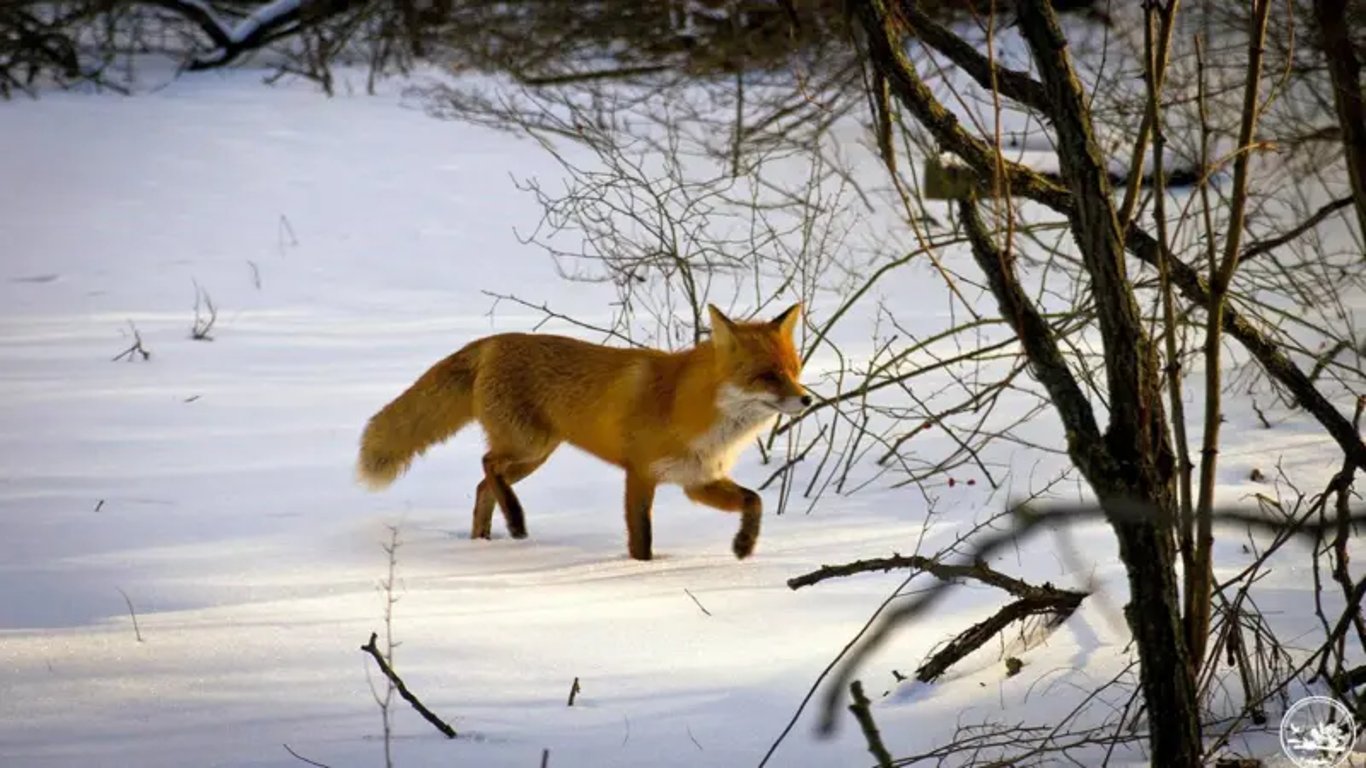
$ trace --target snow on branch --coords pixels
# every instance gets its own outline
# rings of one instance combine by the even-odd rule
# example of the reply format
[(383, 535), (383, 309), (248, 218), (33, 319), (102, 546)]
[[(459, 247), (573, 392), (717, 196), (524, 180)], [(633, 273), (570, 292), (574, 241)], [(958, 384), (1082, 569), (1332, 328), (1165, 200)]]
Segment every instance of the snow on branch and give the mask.
[(193, 58), (186, 67), (193, 71), (213, 68), (229, 64), (245, 53), (254, 50), (284, 34), (297, 30), (304, 23), (317, 23), (361, 4), (361, 0), (274, 0), (260, 7), (234, 24), (225, 21), (207, 0), (141, 0), (146, 4), (172, 11), (194, 24), (209, 38), (214, 48)]
[(275, 0), (254, 12), (233, 28), (229, 35), (231, 42), (238, 45), (263, 29), (278, 26), (290, 18), (297, 17), (305, 0)]

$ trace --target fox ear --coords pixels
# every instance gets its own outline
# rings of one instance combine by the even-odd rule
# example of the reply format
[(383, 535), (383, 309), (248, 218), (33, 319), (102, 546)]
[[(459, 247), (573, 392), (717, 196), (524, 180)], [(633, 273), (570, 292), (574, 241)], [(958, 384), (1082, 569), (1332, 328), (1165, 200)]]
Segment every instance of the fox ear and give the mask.
[(711, 322), (713, 341), (719, 346), (730, 346), (734, 339), (734, 333), (735, 327), (734, 322), (724, 315), (716, 306), (709, 304), (708, 308)]
[(800, 317), (802, 308), (802, 303), (798, 302), (790, 307), (772, 321), (773, 325), (777, 326), (782, 333), (791, 336)]

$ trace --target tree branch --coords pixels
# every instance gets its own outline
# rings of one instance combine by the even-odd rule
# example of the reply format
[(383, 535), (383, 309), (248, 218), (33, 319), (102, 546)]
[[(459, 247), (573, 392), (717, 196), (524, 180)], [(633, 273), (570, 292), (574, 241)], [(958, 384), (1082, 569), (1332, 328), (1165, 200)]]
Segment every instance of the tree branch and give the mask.
[[(996, 176), (996, 153), (991, 145), (969, 133), (953, 115), (939, 103), (926, 83), (919, 76), (904, 50), (901, 27), (890, 15), (885, 0), (862, 0), (855, 4), (853, 11), (864, 30), (870, 58), (875, 66), (884, 76), (893, 94), (932, 133), (943, 149), (961, 157), (976, 174), (983, 188), (992, 189)], [(1006, 162), (1002, 164), (1012, 193), (1047, 202), (1053, 207), (1070, 207), (1067, 190), (1042, 175), (1018, 163)]]
[[(933, 95), (898, 46), (899, 37), (888, 38), (886, 5), (878, 0), (860, 0), (854, 10), (866, 34), (873, 64), (883, 71), (894, 94), (945, 150), (952, 152), (967, 164), (985, 188), (990, 190), (995, 173), (994, 148), (969, 134)], [(1224, 331), (1239, 341), (1270, 376), (1293, 394), (1300, 406), (1311, 412), (1359, 467), (1366, 468), (1366, 446), (1351, 427), (1349, 420), (1333, 406), (1276, 344), (1232, 306), (1226, 306), (1223, 319)], [(1124, 244), (1128, 251), (1152, 267), (1158, 267), (1160, 254), (1165, 253), (1173, 282), (1186, 300), (1198, 306), (1208, 306), (1208, 288), (1202, 277), (1135, 224), (1124, 231)], [(1004, 164), (1012, 195), (1037, 201), (1071, 218), (1074, 195), (1041, 174), (1014, 163)]]
[(227, 48), (233, 43), (227, 27), (210, 6), (198, 0), (140, 0), (145, 4), (165, 9), (178, 14), (198, 27), (210, 40), (216, 48)]
[(1025, 294), (1014, 273), (1012, 261), (995, 246), (972, 200), (959, 200), (959, 218), (972, 245), (974, 259), (987, 278), (989, 286), (999, 305), (1002, 315), (1013, 328), (1037, 379), (1044, 385), (1062, 420), (1066, 431), (1069, 455), (1088, 481), (1095, 485), (1102, 483), (1102, 475), (1110, 470), (1111, 460), (1103, 446), (1103, 441), (1089, 399), (1077, 383), (1055, 341), (1052, 329)]
[(217, 68), (231, 63), (244, 54), (259, 48), (298, 26), (312, 25), (364, 4), (367, 0), (276, 0), (260, 7), (234, 26), (230, 27), (215, 14), (211, 6), (201, 0), (135, 0), (142, 3), (174, 12), (199, 28), (211, 41), (213, 48), (194, 57), (187, 65), (187, 69), (194, 71)]
[(1240, 259), (1240, 263), (1244, 261), (1271, 251), (1297, 239), (1317, 226), (1330, 216), (1344, 208), (1353, 205), (1353, 197), (1349, 196), (1337, 199), (1325, 205), (1300, 224), (1278, 236), (1254, 242), (1248, 245), (1244, 250)]
[[(1346, 416), (1336, 409), (1317, 389), (1307, 375), (1292, 362), (1280, 347), (1230, 305), (1225, 307), (1223, 318), (1223, 331), (1238, 340), (1268, 374), (1292, 394), (1299, 405), (1314, 415), (1357, 467), (1366, 468), (1366, 446)], [(1192, 268), (1168, 252), (1167, 257), (1173, 282), (1189, 302), (1201, 306), (1209, 306), (1208, 283)], [(1148, 264), (1156, 265), (1161, 251), (1158, 241), (1136, 227), (1131, 227), (1126, 234), (1126, 245), (1133, 254)]]
[(1042, 84), (1035, 80), (1027, 73), (994, 64), (975, 47), (940, 24), (919, 8), (918, 0), (899, 0), (895, 11), (919, 40), (938, 51), (962, 69), (982, 87), (988, 90), (997, 89), (1000, 94), (1034, 110), (1044, 119), (1050, 119), (1051, 111), (1048, 96)]
[(1146, 334), (1127, 278), (1122, 240), (1101, 149), (1093, 134), (1086, 96), (1074, 75), (1068, 45), (1047, 0), (1028, 0), (1019, 6), (1019, 23), (1053, 104), (1058, 156), (1063, 177), (1069, 184), (1073, 203), (1068, 212), (1072, 232), (1096, 295), (1097, 313), (1103, 338), (1111, 410), (1109, 431), (1116, 442), (1125, 441), (1124, 452), (1143, 453), (1140, 443), (1148, 443), (1153, 415), (1141, 408), (1148, 388), (1144, 379), (1155, 376)]

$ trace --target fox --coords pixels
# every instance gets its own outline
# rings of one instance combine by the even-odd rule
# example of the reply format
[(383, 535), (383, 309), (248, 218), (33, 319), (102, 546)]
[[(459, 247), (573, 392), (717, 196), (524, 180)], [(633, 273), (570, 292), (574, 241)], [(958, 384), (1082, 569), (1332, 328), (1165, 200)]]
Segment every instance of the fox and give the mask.
[(681, 351), (606, 346), (554, 334), (504, 333), (476, 339), (430, 367), (408, 388), (369, 419), (361, 436), (356, 475), (371, 490), (382, 490), (407, 471), (414, 459), (477, 420), (487, 441), (472, 512), (471, 539), (490, 539), (494, 506), (501, 510), (509, 535), (516, 540), (527, 537), (526, 514), (512, 487), (538, 469), (565, 442), (625, 471), (626, 550), (633, 560), (653, 559), (652, 509), (657, 486), (677, 484), (692, 501), (741, 516), (731, 551), (740, 560), (752, 555), (760, 532), (763, 503), (759, 494), (734, 482), (729, 475), (743, 447), (781, 415), (798, 416), (814, 402), (800, 381), (802, 365), (793, 336), (803, 308), (798, 302), (771, 321), (735, 321), (710, 304), (711, 337)]

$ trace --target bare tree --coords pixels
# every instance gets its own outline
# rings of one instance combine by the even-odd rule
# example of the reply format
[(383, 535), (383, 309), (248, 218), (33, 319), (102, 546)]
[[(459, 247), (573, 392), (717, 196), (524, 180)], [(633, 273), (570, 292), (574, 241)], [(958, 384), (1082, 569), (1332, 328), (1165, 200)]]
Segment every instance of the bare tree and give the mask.
[[(1201, 737), (1221, 653), (1231, 658), (1246, 717), (1264, 720), (1264, 703), (1306, 668), (1289, 662), (1251, 602), (1257, 566), (1228, 583), (1213, 579), (1214, 496), (1223, 394), (1231, 387), (1271, 390), (1273, 398), (1318, 420), (1354, 468), (1366, 459), (1366, 448), (1334, 400), (1363, 386), (1358, 339), (1339, 292), (1362, 278), (1352, 250), (1317, 238), (1317, 231), (1353, 207), (1354, 196), (1287, 195), (1276, 183), (1291, 173), (1332, 194), (1346, 183), (1341, 155), (1319, 151), (1330, 69), (1296, 66), (1294, 32), (1308, 8), (1259, 1), (1238, 14), (1217, 3), (1152, 3), (1105, 35), (1073, 45), (1048, 2), (1025, 0), (949, 24), (911, 0), (867, 0), (850, 5), (857, 38), (852, 81), (833, 77), (802, 96), (834, 116), (755, 141), (754, 116), (779, 103), (763, 88), (738, 89), (713, 76), (685, 83), (707, 106), (687, 107), (678, 82), (640, 75), (552, 83), (554, 91), (525, 88), (477, 100), (441, 92), (438, 112), (593, 146), (603, 170), (566, 166), (578, 185), (565, 197), (532, 185), (557, 233), (569, 222), (595, 222), (588, 255), (633, 296), (677, 289), (695, 307), (695, 275), (745, 271), (713, 254), (734, 252), (717, 228), (691, 228), (686, 249), (659, 235), (666, 227), (624, 228), (622, 223), (670, 209), (657, 195), (647, 207), (602, 205), (605, 190), (648, 189), (653, 179), (673, 191), (688, 189), (667, 166), (687, 155), (675, 138), (691, 126), (702, 137), (689, 150), (760, 180), (764, 150), (830, 157), (824, 138), (845, 116), (851, 90), (872, 106), (868, 146), (888, 169), (888, 185), (873, 188), (834, 162), (869, 208), (898, 207), (910, 233), (877, 241), (904, 248), (905, 258), (868, 258), (859, 277), (839, 287), (834, 313), (813, 321), (807, 350), (826, 349), (841, 359), (810, 419), (823, 420), (812, 442), (791, 446), (779, 472), (787, 489), (795, 460), (817, 463), (803, 495), (819, 497), (819, 476), (841, 494), (860, 486), (846, 481), (876, 445), (880, 461), (921, 485), (950, 473), (944, 461), (917, 472), (905, 455), (929, 426), (941, 427), (960, 456), (991, 479), (990, 445), (1026, 443), (989, 406), (1003, 389), (1035, 391), (1063, 423), (1066, 451), (1114, 531), (1129, 580), (1128, 619), (1136, 640), (1139, 710), (1162, 713), (1162, 725), (1148, 730), (1153, 765), (1198, 765), (1209, 753)], [(956, 357), (924, 360), (927, 343), (901, 325), (892, 306), (878, 312), (899, 335), (877, 342), (872, 360), (849, 366), (827, 335), (882, 275), (917, 259), (931, 261), (953, 307), (967, 316), (938, 340), (1005, 328), (1011, 337), (978, 338)], [(1361, 599), (1347, 576), (1343, 619), (1323, 622), (1330, 642), (1313, 658), (1334, 663), (1338, 682), (1352, 677), (1338, 649)], [(1201, 364), (1204, 427), (1197, 436), (1185, 417), (1184, 369)], [(1271, 530), (1303, 531), (1318, 504), (1264, 508)], [(944, 188), (929, 172), (922, 188), (906, 162), (927, 155), (958, 180)], [(1018, 161), (1035, 137), (1057, 158), (1057, 171), (1040, 170)], [(982, 313), (962, 295), (964, 285), (985, 288), (997, 302), (999, 318)], [(941, 263), (935, 253), (967, 244), (975, 272)], [(925, 385), (941, 373), (959, 401), (927, 403)], [(957, 230), (940, 226), (932, 195), (952, 198)], [(612, 154), (632, 141), (655, 153), (623, 165)], [(1014, 35), (1028, 56), (996, 56), (1003, 35)], [(628, 325), (639, 305), (624, 299), (613, 333)], [(852, 666), (829, 686), (828, 705), (844, 692)], [(779, 426), (768, 442), (799, 429), (804, 420)], [(562, 264), (585, 254), (550, 250)], [(1007, 135), (1002, 116), (1028, 128)], [(1267, 558), (1291, 537), (1277, 532)], [(1067, 748), (1104, 740), (1094, 731)], [(1119, 65), (1097, 68), (1114, 50)], [(700, 186), (681, 195), (707, 200)], [(1048, 750), (1051, 736), (1030, 748)]]

